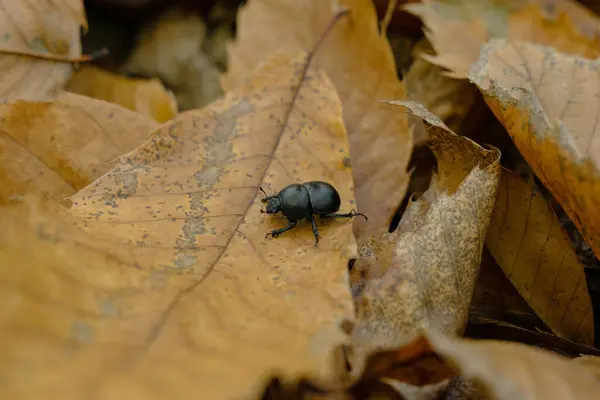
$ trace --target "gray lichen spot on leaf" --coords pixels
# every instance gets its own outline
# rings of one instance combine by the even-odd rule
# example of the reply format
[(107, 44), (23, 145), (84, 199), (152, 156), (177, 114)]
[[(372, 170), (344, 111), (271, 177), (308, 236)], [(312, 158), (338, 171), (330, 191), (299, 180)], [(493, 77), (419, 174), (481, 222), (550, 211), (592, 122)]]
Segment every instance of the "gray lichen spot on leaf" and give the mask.
[(40, 37), (36, 36), (30, 41), (29, 46), (31, 49), (37, 52), (46, 53), (48, 52), (48, 49), (45, 43)]
[(84, 344), (92, 343), (94, 339), (94, 333), (92, 327), (88, 323), (81, 321), (75, 321), (71, 327), (71, 337), (76, 341), (80, 343), (86, 343)]
[(344, 167), (349, 168), (351, 167), (351, 161), (349, 157), (344, 157), (343, 162)]
[(117, 190), (117, 197), (124, 199), (130, 196), (135, 194), (137, 190), (138, 180), (138, 170), (136, 167), (126, 170), (122, 170), (117, 174), (115, 174), (115, 182), (122, 187)]
[(190, 218), (185, 221), (183, 228), (183, 237), (178, 238), (176, 242), (179, 249), (192, 249), (196, 248), (196, 236), (208, 233), (215, 233), (214, 227), (208, 230), (204, 223), (204, 218)]
[(198, 263), (198, 259), (197, 256), (182, 252), (178, 253), (174, 261), (174, 263), (177, 268), (186, 269), (192, 267)]
[(215, 184), (219, 182), (219, 178), (222, 171), (222, 167), (215, 165), (209, 165), (205, 164), (200, 171), (196, 172), (194, 176), (198, 183), (198, 188), (212, 188)]
[(209, 193), (192, 193), (188, 195), (190, 203), (190, 210), (198, 211), (203, 214), (209, 211), (205, 204), (205, 202), (213, 196)]
[(216, 125), (211, 135), (204, 138), (204, 155), (205, 165), (194, 175), (198, 183), (198, 187), (207, 188), (211, 188), (219, 181), (224, 169), (224, 165), (233, 159), (235, 155), (231, 139), (235, 137), (237, 122), (236, 118), (245, 114), (253, 110), (253, 106), (247, 100), (243, 100), (236, 104), (216, 115)]
[(100, 306), (101, 314), (104, 316), (113, 317), (118, 315), (119, 311), (114, 302), (112, 299), (103, 299), (102, 301), (101, 299), (99, 306)]

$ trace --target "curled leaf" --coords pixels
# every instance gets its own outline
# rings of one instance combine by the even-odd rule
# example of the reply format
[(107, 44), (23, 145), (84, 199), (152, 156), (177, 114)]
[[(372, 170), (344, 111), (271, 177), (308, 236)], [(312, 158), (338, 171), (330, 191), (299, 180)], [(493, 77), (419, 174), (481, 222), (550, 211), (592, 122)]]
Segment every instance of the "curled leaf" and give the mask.
[(411, 201), (401, 221), (397, 232), (373, 241), (361, 249), (362, 262), (369, 264), (369, 277), (358, 303), (359, 322), (353, 335), (355, 345), (364, 350), (387, 348), (399, 345), (421, 327), (449, 333), (461, 333), (466, 326), (469, 307), (479, 267), (485, 236), (492, 211), (500, 176), (499, 153), (496, 149), (486, 150), (470, 140), (453, 133), (438, 119), (417, 103), (397, 101), (388, 103), (404, 107), (424, 119), (429, 127), (431, 146), (438, 161), (438, 173), (434, 175), (430, 188), (420, 197)]

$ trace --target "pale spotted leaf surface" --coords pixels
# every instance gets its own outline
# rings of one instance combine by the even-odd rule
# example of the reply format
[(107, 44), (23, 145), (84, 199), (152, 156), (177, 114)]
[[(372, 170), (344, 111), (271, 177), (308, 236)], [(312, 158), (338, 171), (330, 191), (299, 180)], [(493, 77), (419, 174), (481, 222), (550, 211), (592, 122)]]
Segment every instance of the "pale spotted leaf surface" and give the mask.
[(81, 189), (111, 169), (120, 155), (134, 149), (147, 139), (151, 131), (160, 125), (152, 120), (113, 104), (70, 93), (61, 93), (56, 100), (49, 102), (34, 102), (15, 100), (0, 104), (0, 203), (17, 199), (25, 193), (32, 190), (45, 192), (55, 199), (60, 199), (70, 195)]
[(559, 53), (551, 48), (525, 43), (493, 40), (484, 47), (480, 58), (469, 74), (469, 78), (479, 87), (488, 105), (507, 130), (520, 152), (542, 182), (554, 195), (596, 254), (600, 256), (600, 210), (597, 206), (600, 199), (600, 124), (598, 124), (600, 112), (600, 94), (598, 80), (598, 61)]
[[(36, 57), (35, 55), (46, 55), (73, 58), (81, 56), (80, 31), (82, 27), (88, 29), (82, 0), (1, 0), (0, 5), (0, 72), (0, 98), (34, 100), (51, 100), (63, 91), (72, 74), (73, 67), (71, 63), (54, 61)], [(16, 55), (10, 52), (32, 55)]]
[(422, 327), (453, 334), (460, 334), (466, 326), (470, 303), (479, 268), (483, 246), (500, 178), (499, 151), (495, 149), (487, 150), (468, 139), (454, 134), (436, 117), (419, 104), (406, 101), (390, 101), (401, 113), (406, 109), (425, 120), (428, 127), (432, 149), (438, 161), (438, 172), (433, 178), (429, 189), (419, 197), (411, 200), (396, 232), (388, 234), (361, 249), (362, 262), (368, 264), (369, 277), (358, 301), (358, 324), (353, 334), (354, 344), (364, 351), (389, 348), (400, 345)]
[(266, 233), (287, 223), (280, 217), (262, 215), (259, 185), (272, 192), (294, 182), (322, 179), (334, 184), (343, 199), (343, 211), (353, 202), (351, 170), (344, 164), (348, 146), (336, 91), (323, 72), (308, 66), (305, 52), (294, 58), (283, 56), (271, 58), (241, 85), (205, 109), (183, 113), (153, 133), (145, 144), (121, 158), (117, 167), (71, 197), (72, 209), (41, 201), (11, 205), (13, 212), (1, 213), (0, 265), (22, 265), (1, 270), (9, 289), (1, 299), (3, 337), (0, 346), (4, 366), (11, 360), (0, 387), (0, 397), (31, 399), (49, 394), (64, 399), (95, 398), (99, 399), (230, 398), (259, 398), (266, 383), (275, 375), (286, 381), (307, 377), (319, 382), (337, 382), (346, 371), (338, 347), (350, 340), (340, 326), (354, 317), (347, 276), (347, 261), (357, 255), (350, 221), (319, 222), (322, 243), (316, 249), (310, 225), (306, 223), (274, 240), (265, 239)]
[(486, 240), (486, 245), (497, 262), (522, 296), (541, 319), (558, 334), (571, 340), (592, 344), (594, 340), (594, 320), (591, 300), (589, 295), (583, 266), (579, 261), (566, 233), (563, 229), (556, 215), (534, 182), (525, 182), (518, 174), (504, 170)]

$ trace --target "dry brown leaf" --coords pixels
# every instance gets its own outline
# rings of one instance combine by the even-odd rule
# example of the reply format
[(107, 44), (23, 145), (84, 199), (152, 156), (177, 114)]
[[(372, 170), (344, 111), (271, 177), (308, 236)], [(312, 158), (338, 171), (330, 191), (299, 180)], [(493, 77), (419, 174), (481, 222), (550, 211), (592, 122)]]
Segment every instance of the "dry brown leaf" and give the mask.
[[(50, 100), (62, 92), (72, 73), (72, 64), (48, 60), (42, 57), (60, 56), (73, 59), (81, 54), (80, 35), (80, 27), (88, 28), (82, 0), (55, 0), (51, 1), (41, 0), (3, 0), (0, 9), (0, 70), (2, 74), (0, 78), (0, 99)], [(29, 56), (15, 54), (30, 54)]]
[(159, 126), (156, 122), (118, 106), (86, 97), (63, 92), (54, 102), (30, 102), (18, 100), (0, 104), (0, 203), (15, 199), (32, 189), (47, 192), (54, 198), (62, 198), (72, 194), (86, 186), (113, 167), (117, 158), (122, 154), (130, 151), (145, 141), (152, 130)]
[(182, 110), (199, 109), (220, 97), (223, 93), (219, 81), (220, 72), (216, 65), (201, 49), (206, 33), (205, 23), (197, 14), (177, 9), (172, 9), (155, 20), (152, 20), (149, 25), (143, 28), (139, 35), (137, 42), (121, 72), (130, 73), (151, 77), (158, 77), (173, 91)]
[(517, 174), (504, 170), (486, 240), (486, 244), (492, 254), (519, 292), (545, 323), (558, 334), (572, 340), (593, 344), (594, 340), (594, 321), (591, 300), (589, 296), (583, 266), (579, 261), (556, 215), (533, 181), (525, 182)]
[(369, 264), (369, 276), (362, 295), (358, 302), (358, 324), (353, 333), (354, 344), (363, 351), (398, 346), (422, 326), (448, 333), (461, 333), (466, 326), (469, 306), (478, 272), (484, 241), (500, 178), (499, 152), (495, 149), (487, 150), (468, 139), (454, 134), (438, 119), (418, 104), (410, 102), (389, 102), (405, 107), (428, 122), (432, 149), (438, 159), (438, 172), (432, 180), (431, 186), (420, 198), (411, 200), (396, 232), (371, 243), (371, 248), (361, 249), (362, 262)]
[(598, 62), (555, 52), (552, 48), (523, 43), (510, 43), (503, 40), (493, 40), (484, 48), (480, 59), (470, 72), (469, 78), (478, 85), (488, 105), (507, 130), (523, 156), (536, 174), (559, 202), (596, 254), (600, 256), (600, 210), (597, 205), (600, 198), (600, 181), (598, 149), (598, 110), (600, 106), (597, 81)]
[(464, 79), (471, 66), (477, 61), (481, 46), (491, 38), (505, 38), (509, 40), (526, 41), (551, 46), (563, 52), (594, 58), (600, 54), (600, 43), (598, 39), (600, 31), (600, 20), (584, 8), (574, 2), (558, 0), (512, 0), (508, 1), (482, 0), (453, 1), (443, 0), (406, 5), (405, 9), (418, 16), (423, 20), (426, 27), (426, 35), (438, 54), (434, 56), (423, 54), (425, 59), (448, 70), (447, 76)]
[(75, 74), (69, 83), (68, 90), (75, 93), (117, 104), (151, 118), (161, 122), (165, 122), (173, 118), (177, 112), (177, 103), (172, 93), (166, 90), (158, 80), (133, 79), (111, 73), (94, 66), (82, 66)]
[(315, 249), (310, 224), (303, 224), (275, 240), (265, 240), (265, 233), (286, 223), (282, 219), (262, 214), (258, 185), (271, 192), (293, 182), (322, 179), (332, 182), (340, 192), (345, 210), (353, 202), (351, 170), (343, 162), (349, 151), (338, 97), (326, 74), (306, 65), (306, 53), (295, 58), (273, 57), (245, 82), (205, 109), (183, 113), (154, 133), (148, 142), (123, 158), (115, 169), (71, 197), (74, 206), (68, 211), (50, 203), (34, 204), (29, 218), (23, 209), (1, 214), (0, 264), (21, 266), (1, 269), (2, 281), (12, 291), (0, 298), (3, 365), (7, 365), (0, 388), (1, 398), (34, 399), (51, 392), (56, 398), (138, 399), (257, 398), (273, 374), (285, 382), (305, 376), (319, 382), (336, 381), (346, 372), (338, 347), (349, 340), (340, 326), (354, 315), (348, 286), (347, 263), (357, 253), (350, 222), (334, 221), (320, 223), (321, 245)]
[(590, 400), (600, 398), (600, 381), (597, 376), (597, 367), (591, 368), (554, 353), (519, 343), (497, 341), (460, 339), (447, 337), (429, 332), (427, 335), (432, 347), (438, 354), (456, 367), (462, 375), (479, 383), (486, 389), (489, 398), (497, 400), (513, 400), (517, 399), (528, 400), (540, 399), (549, 400)]
[[(375, 10), (371, 0), (342, 0), (339, 4), (350, 9), (350, 14), (342, 18), (324, 41), (315, 55), (315, 62), (330, 76), (341, 99), (344, 120), (351, 146), (351, 158), (358, 208), (370, 217), (367, 225), (356, 219), (355, 232), (381, 231), (388, 228), (390, 218), (404, 196), (409, 177), (406, 171), (412, 149), (412, 135), (408, 129), (406, 115), (387, 105), (375, 102), (379, 99), (406, 99), (404, 86), (397, 78), (393, 55), (387, 39), (379, 34)], [(276, 8), (270, 0), (251, 0), (238, 12), (237, 39), (229, 48), (229, 70), (222, 80), (225, 90), (234, 87), (269, 53), (312, 48), (331, 19), (340, 10), (335, 1), (314, 0), (310, 1), (284, 0), (278, 2)]]

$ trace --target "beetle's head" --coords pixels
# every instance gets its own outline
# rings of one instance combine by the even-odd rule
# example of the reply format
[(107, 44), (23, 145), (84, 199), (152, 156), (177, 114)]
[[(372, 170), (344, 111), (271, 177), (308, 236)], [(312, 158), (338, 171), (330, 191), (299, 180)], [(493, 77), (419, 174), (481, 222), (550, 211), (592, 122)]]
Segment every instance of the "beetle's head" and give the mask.
[(281, 211), (281, 205), (280, 201), (278, 197), (272, 197), (268, 199), (266, 209), (266, 213), (269, 214), (277, 213), (277, 212)]

